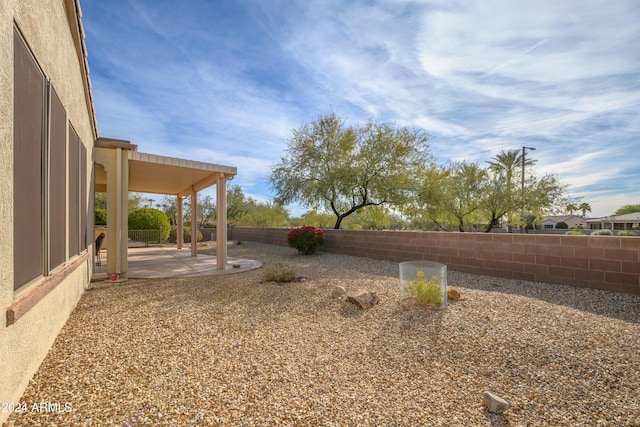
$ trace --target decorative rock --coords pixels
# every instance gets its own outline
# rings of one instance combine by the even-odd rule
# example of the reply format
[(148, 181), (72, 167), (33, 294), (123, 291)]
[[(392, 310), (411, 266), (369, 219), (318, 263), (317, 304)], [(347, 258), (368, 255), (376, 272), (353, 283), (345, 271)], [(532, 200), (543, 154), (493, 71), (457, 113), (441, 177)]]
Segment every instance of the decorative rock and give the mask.
[(454, 290), (448, 290), (447, 293), (447, 299), (450, 300), (458, 301), (461, 299), (461, 295), (458, 291)]
[(500, 414), (509, 409), (512, 405), (507, 401), (501, 398), (493, 393), (489, 391), (483, 391), (483, 397), (484, 403), (487, 408), (489, 412)]
[(373, 292), (365, 290), (359, 289), (361, 290), (349, 291), (346, 296), (346, 301), (354, 304), (361, 309), (365, 310), (371, 308), (379, 302), (378, 296)]

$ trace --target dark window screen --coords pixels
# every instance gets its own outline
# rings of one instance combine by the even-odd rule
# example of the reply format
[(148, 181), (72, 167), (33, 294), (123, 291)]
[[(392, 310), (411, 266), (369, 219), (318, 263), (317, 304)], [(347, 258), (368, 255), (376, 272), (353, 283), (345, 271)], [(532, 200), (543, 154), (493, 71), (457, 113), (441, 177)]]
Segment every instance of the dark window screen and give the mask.
[(49, 192), (50, 222), (49, 245), (50, 260), (49, 271), (60, 265), (65, 261), (66, 216), (67, 205), (66, 200), (66, 132), (67, 124), (66, 113), (62, 104), (54, 89), (50, 85), (50, 138), (49, 153), (50, 171)]
[(80, 252), (79, 243), (79, 222), (78, 224), (79, 214), (78, 198), (79, 192), (79, 137), (71, 125), (69, 125), (69, 173), (68, 171), (69, 199), (68, 207), (69, 211), (69, 256), (74, 256)]
[(14, 289), (18, 289), (43, 273), (42, 249), (43, 245), (43, 184), (42, 161), (45, 96), (45, 78), (30, 53), (18, 32), (14, 30), (14, 174)]

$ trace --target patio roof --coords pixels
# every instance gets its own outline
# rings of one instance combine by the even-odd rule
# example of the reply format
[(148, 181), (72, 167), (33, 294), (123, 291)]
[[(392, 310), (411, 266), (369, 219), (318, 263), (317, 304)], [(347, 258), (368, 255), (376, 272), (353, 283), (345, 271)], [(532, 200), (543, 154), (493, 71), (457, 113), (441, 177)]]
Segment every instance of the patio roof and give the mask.
[[(107, 252), (107, 273), (112, 274), (119, 274), (125, 279), (128, 269), (127, 245), (128, 235), (128, 193), (132, 191), (136, 192), (161, 194), (177, 196), (176, 204), (177, 212), (177, 247), (181, 250), (183, 243), (183, 196), (189, 196), (192, 208), (197, 206), (197, 192), (213, 185), (216, 185), (216, 268), (224, 271), (227, 265), (226, 252), (227, 231), (226, 208), (226, 182), (236, 175), (237, 169), (233, 167), (138, 152), (137, 146), (124, 140), (105, 138), (97, 138), (94, 147), (94, 191), (107, 193), (107, 214), (109, 218), (106, 235), (112, 250)], [(196, 208), (191, 210), (192, 257), (197, 257), (196, 239), (197, 233)]]
[[(101, 148), (121, 148), (127, 152), (129, 167), (129, 178), (128, 187), (129, 191), (145, 193), (164, 194), (182, 196), (189, 195), (192, 190), (199, 191), (215, 184), (219, 175), (224, 175), (228, 180), (237, 174), (237, 168), (233, 167), (138, 152), (137, 146), (126, 141), (113, 139), (99, 138), (94, 146)], [(95, 190), (99, 192), (105, 192), (107, 183), (106, 173), (103, 168), (96, 168), (95, 175)]]

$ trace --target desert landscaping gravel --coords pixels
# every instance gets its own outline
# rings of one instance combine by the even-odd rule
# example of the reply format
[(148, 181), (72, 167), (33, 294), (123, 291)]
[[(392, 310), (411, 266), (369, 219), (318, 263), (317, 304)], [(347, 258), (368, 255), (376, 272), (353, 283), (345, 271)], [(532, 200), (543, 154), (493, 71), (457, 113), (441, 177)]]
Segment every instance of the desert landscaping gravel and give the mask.
[[(448, 286), (460, 292), (463, 298), (438, 311), (399, 299), (398, 263), (324, 253), (303, 257), (290, 248), (253, 243), (229, 246), (229, 256), (256, 259), (264, 263), (287, 262), (308, 280), (281, 284), (261, 282), (263, 269), (227, 276), (92, 283), (68, 321), (21, 399), (30, 406), (38, 402), (58, 403), (60, 411), (13, 413), (6, 425), (15, 426), (455, 426), (640, 426), (640, 297), (587, 289), (448, 272)], [(366, 312), (347, 302), (341, 288), (371, 290), (379, 296), (380, 303)], [(501, 415), (489, 413), (483, 405), (483, 391), (490, 391), (513, 404)]]

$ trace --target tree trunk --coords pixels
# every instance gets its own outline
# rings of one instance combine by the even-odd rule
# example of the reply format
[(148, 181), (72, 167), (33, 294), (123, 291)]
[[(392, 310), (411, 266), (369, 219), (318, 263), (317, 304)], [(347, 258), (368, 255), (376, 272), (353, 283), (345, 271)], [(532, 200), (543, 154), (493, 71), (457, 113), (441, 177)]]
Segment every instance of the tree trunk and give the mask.
[(497, 218), (492, 213), (492, 217), (490, 223), (489, 222), (487, 229), (484, 231), (488, 233), (497, 225)]

